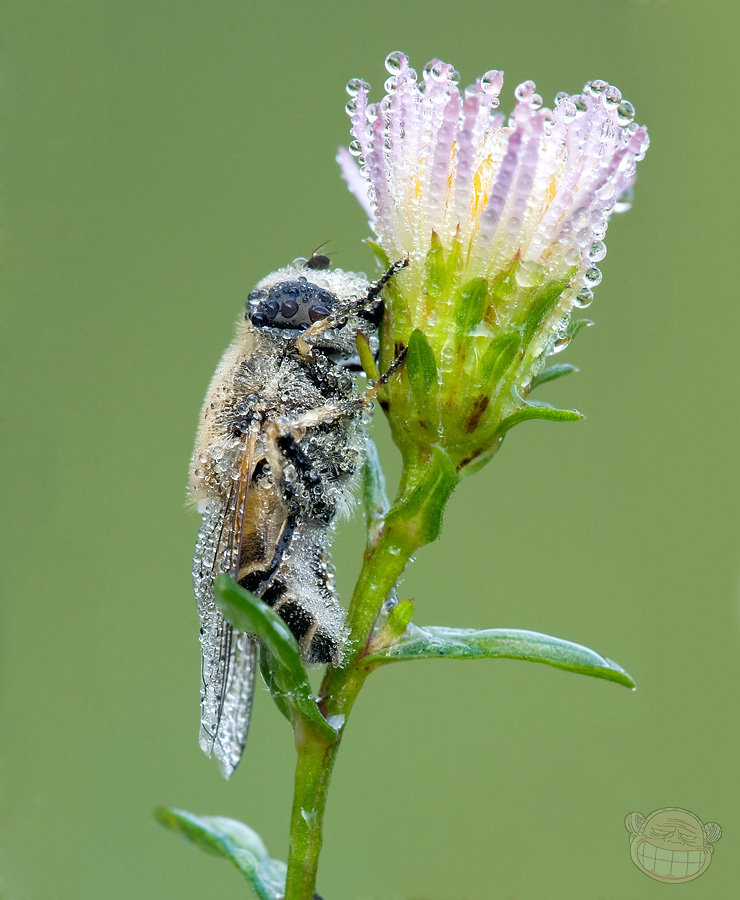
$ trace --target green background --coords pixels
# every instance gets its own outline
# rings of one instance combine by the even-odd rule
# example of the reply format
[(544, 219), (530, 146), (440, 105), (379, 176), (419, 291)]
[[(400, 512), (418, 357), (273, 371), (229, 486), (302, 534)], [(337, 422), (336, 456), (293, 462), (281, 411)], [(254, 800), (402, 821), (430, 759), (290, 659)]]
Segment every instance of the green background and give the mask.
[[(546, 100), (600, 76), (620, 86), (654, 141), (640, 170), (633, 211), (613, 221), (590, 328), (557, 360), (578, 363), (582, 373), (543, 389), (542, 397), (587, 412), (579, 425), (526, 424), (511, 434), (494, 463), (455, 492), (439, 543), (421, 552), (400, 593), (417, 598), (419, 623), (531, 628), (585, 643), (622, 663), (638, 681), (638, 691), (519, 662), (421, 663), (382, 670), (370, 680), (347, 731), (330, 796), (318, 890), (328, 900), (540, 900), (643, 900), (671, 890), (640, 873), (629, 859), (626, 813), (684, 806), (725, 830), (708, 872), (676, 891), (698, 899), (735, 897), (740, 833), (738, 785), (738, 484), (737, 22), (724, 7), (643, 0), (334, 4), (221, 2), (26, 2), (4, 3), (2, 37), (4, 299), (2, 307), (2, 732), (0, 754), (0, 894), (6, 900), (241, 897), (247, 890), (231, 867), (190, 848), (154, 823), (150, 811), (159, 803), (241, 818), (261, 833), (274, 855), (285, 857), (293, 759), (290, 731), (260, 687), (247, 756), (230, 784), (197, 749), (199, 659), (189, 568), (198, 516), (185, 508), (186, 471), (201, 397), (249, 289), (261, 276), (328, 239), (335, 264), (373, 272), (363, 216), (338, 177), (334, 148), (348, 140), (344, 84), (354, 74), (369, 79), (379, 99), (386, 52), (403, 48), (418, 68), (435, 55), (457, 65), (464, 85), (492, 66), (507, 72), (502, 107), (509, 109), (516, 83), (532, 77)], [(357, 567), (360, 529), (343, 525), (336, 543), (340, 587), (346, 597)], [(398, 465), (379, 414), (375, 429), (391, 473)]]

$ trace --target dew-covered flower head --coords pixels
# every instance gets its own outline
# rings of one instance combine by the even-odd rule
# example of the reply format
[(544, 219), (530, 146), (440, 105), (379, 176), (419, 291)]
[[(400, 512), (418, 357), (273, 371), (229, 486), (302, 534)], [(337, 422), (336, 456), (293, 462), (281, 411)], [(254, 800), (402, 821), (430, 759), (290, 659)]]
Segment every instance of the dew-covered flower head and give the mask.
[[(348, 85), (352, 143), (338, 155), (344, 177), (367, 214), (382, 256), (392, 261), (408, 254), (411, 262), (391, 296), (384, 333), (387, 342), (407, 344), (414, 329), (422, 331), (434, 357), (440, 386), (436, 428), (438, 433), (451, 411), (451, 398), (445, 385), (445, 372), (468, 373), (474, 393), (489, 389), (479, 364), (490, 343), (505, 333), (519, 335), (519, 345), (506, 376), (511, 384), (495, 415), (504, 416), (521, 407), (533, 377), (542, 369), (546, 356), (566, 345), (571, 332), (571, 311), (589, 305), (602, 275), (597, 265), (607, 252), (604, 241), (610, 214), (626, 209), (637, 163), (649, 147), (646, 129), (634, 123), (634, 109), (617, 88), (601, 80), (589, 81), (581, 94), (558, 94), (552, 109), (545, 107), (531, 80), (517, 86), (511, 115), (498, 111), (504, 73), (491, 69), (462, 91), (458, 86), (459, 76), (452, 66), (434, 59), (418, 78), (404, 54), (395, 51), (386, 58), (385, 97), (371, 104), (368, 84), (355, 78)], [(469, 339), (467, 351), (459, 351), (460, 321)], [(492, 413), (480, 416), (480, 427)]]

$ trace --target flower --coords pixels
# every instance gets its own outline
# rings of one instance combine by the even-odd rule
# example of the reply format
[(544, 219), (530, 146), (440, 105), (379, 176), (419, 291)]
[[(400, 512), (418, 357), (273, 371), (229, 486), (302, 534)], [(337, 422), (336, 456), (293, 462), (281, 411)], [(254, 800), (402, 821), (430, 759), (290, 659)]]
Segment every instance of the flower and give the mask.
[(368, 103), (369, 85), (357, 78), (347, 84), (353, 141), (338, 157), (346, 181), (368, 215), (376, 237), (375, 248), (384, 265), (408, 254), (411, 263), (388, 289), (381, 338), (382, 365), (388, 366), (401, 347), (409, 348), (403, 374), (388, 385), (386, 402), (395, 438), (402, 450), (412, 445), (443, 446), (459, 470), (486, 459), (498, 448), (505, 430), (525, 418), (577, 418), (525, 399), (533, 386), (556, 375), (542, 373), (547, 356), (564, 348), (579, 325), (570, 319), (573, 309), (587, 307), (602, 276), (596, 264), (607, 254), (604, 239), (611, 213), (628, 208), (627, 194), (649, 143), (646, 129), (633, 123), (634, 109), (617, 88), (602, 80), (590, 81), (579, 95), (557, 94), (553, 110), (544, 107), (531, 80), (517, 86), (515, 108), (508, 120), (498, 109), (504, 74), (492, 69), (461, 93), (454, 67), (435, 59), (427, 65), (419, 82), (405, 55), (396, 51), (387, 57), (386, 94), (379, 103)]

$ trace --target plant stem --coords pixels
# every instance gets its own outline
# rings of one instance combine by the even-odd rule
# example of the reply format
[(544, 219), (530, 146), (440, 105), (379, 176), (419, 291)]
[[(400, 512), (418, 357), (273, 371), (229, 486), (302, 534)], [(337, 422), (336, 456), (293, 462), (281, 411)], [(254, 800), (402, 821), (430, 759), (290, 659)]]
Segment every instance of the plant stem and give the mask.
[(299, 723), (295, 732), (297, 760), (285, 900), (313, 900), (319, 854), (321, 849), (323, 819), (331, 773), (347, 719), (370, 670), (363, 662), (364, 653), (382, 605), (415, 552), (438, 536), (442, 512), (457, 480), (455, 471), (444, 452), (433, 450), (431, 454), (406, 459), (397, 501), (379, 526), (376, 516), (372, 524), (376, 538), (370, 541), (349, 609), (350, 641), (344, 666), (327, 668), (318, 700), (327, 719), (338, 722), (335, 740), (329, 741)]

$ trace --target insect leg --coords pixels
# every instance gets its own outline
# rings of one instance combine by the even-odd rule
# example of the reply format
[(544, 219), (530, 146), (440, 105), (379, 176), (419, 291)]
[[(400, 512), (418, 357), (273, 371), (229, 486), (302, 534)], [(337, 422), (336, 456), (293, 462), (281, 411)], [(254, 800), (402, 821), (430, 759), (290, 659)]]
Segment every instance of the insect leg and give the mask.
[(375, 282), (371, 286), (365, 298), (337, 306), (327, 317), (316, 322), (307, 329), (296, 341), (296, 348), (302, 356), (309, 356), (312, 351), (312, 345), (319, 336), (326, 331), (341, 325), (343, 320), (350, 314), (370, 310), (379, 299), (380, 293), (391, 278), (409, 264), (409, 257), (406, 256), (396, 262)]

